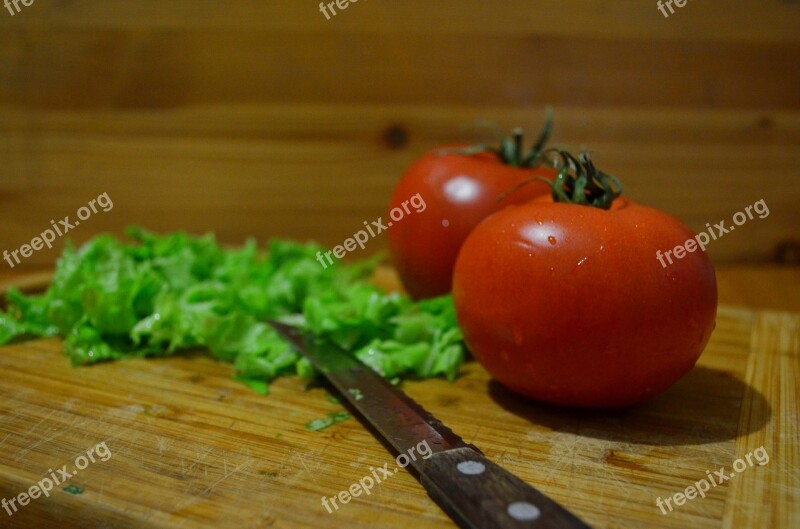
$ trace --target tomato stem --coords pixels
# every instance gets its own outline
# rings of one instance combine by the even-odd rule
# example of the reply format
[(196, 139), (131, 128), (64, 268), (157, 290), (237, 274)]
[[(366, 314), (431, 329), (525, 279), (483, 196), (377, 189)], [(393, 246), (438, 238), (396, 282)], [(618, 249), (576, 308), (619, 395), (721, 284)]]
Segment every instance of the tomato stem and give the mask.
[(558, 171), (553, 181), (540, 177), (530, 178), (518, 184), (498, 197), (498, 201), (534, 181), (540, 180), (546, 183), (551, 189), (553, 200), (559, 202), (590, 206), (608, 210), (615, 199), (621, 195), (623, 187), (621, 182), (615, 177), (597, 169), (591, 160), (588, 152), (581, 153), (577, 157), (564, 148), (553, 148), (542, 151), (540, 157), (540, 163), (544, 163)]
[(523, 147), (524, 135), (523, 129), (519, 127), (512, 130), (513, 146), (513, 150), (510, 154), (510, 160), (511, 164), (515, 166), (519, 166), (521, 161), (521, 155)]
[(507, 165), (524, 168), (535, 168), (545, 161), (540, 157), (552, 131), (554, 115), (552, 107), (547, 106), (545, 121), (536, 141), (528, 151), (524, 151), (524, 133), (522, 128), (518, 127), (512, 130), (511, 135), (502, 137), (497, 147), (484, 144), (480, 144), (458, 149), (445, 150), (443, 153), (473, 155), (479, 153), (490, 152), (495, 154), (501, 162)]

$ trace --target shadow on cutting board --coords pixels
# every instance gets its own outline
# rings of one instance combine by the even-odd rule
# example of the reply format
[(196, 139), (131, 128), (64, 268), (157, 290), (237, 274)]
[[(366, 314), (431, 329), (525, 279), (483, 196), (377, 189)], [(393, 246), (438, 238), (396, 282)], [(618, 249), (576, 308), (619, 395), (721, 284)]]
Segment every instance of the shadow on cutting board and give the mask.
[[(580, 410), (557, 407), (521, 397), (507, 389), (495, 380), (491, 380), (488, 385), (489, 396), (506, 410), (533, 423), (560, 432), (566, 432), (599, 439), (648, 445), (663, 445), (706, 444), (728, 440), (760, 430), (767, 424), (771, 415), (771, 407), (759, 391), (724, 371), (696, 365), (693, 370), (671, 388), (647, 401), (629, 408), (608, 411), (600, 410)], [(745, 431), (739, 432), (740, 411), (746, 401), (750, 403), (751, 411), (755, 416), (746, 427)]]

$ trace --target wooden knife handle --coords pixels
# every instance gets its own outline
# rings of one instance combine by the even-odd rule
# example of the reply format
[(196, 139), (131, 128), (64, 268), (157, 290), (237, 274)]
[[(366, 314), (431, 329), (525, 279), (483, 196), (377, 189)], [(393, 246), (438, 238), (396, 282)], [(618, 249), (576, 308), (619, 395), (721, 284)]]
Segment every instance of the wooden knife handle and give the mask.
[(434, 454), (423, 462), (420, 472), (420, 480), (431, 497), (464, 529), (508, 528), (513, 529), (590, 529), (587, 525), (560, 505), (501, 467), (493, 463), (479, 453), (469, 448), (459, 448)]

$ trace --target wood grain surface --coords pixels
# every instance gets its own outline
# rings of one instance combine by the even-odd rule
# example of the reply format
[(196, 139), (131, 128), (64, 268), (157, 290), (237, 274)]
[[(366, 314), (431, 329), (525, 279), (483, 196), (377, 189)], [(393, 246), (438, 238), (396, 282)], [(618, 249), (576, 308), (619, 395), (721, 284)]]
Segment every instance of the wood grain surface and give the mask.
[[(0, 510), (1, 527), (161, 528), (262, 527), (454, 527), (405, 469), (377, 484), (369, 496), (357, 497), (329, 515), (320, 498), (334, 496), (387, 462), (393, 468), (393, 455), (353, 418), (321, 432), (307, 431), (305, 423), (343, 409), (327, 399), (323, 388), (305, 389), (297, 379), (283, 378), (272, 385), (270, 396), (259, 396), (231, 379), (231, 368), (198, 354), (158, 360), (136, 360), (72, 369), (60, 352), (60, 340), (43, 340), (0, 347), (0, 498), (11, 499), (65, 464), (73, 470), (76, 458), (101, 442), (112, 452), (107, 461), (96, 460), (67, 482), (84, 490), (76, 496), (58, 486), (49, 497), (34, 500), (10, 517)], [(798, 386), (800, 342), (800, 314), (721, 306), (713, 337), (695, 369), (666, 393), (634, 408), (615, 412), (586, 412), (557, 409), (519, 398), (491, 380), (478, 363), (468, 363), (456, 383), (437, 380), (404, 383), (405, 391), (494, 461), (523, 478), (598, 528), (794, 528), (800, 524), (798, 465)], [(735, 477), (664, 515), (655, 502), (680, 492), (722, 467)], [(731, 470), (735, 462), (762, 447), (769, 458), (736, 473)]]
[[(556, 107), (555, 144), (592, 148), (598, 164), (624, 181), (628, 197), (674, 214), (699, 231), (764, 198), (771, 214), (708, 246), (717, 262), (800, 261), (800, 235), (796, 205), (800, 197), (800, 170), (795, 160), (800, 144), (800, 3), (777, 0), (706, 0), (690, 3), (665, 20), (652, 1), (504, 0), (501, 6), (481, 0), (375, 1), (356, 3), (329, 21), (318, 10), (318, 2), (181, 0), (80, 0), (60, 2), (37, 1), (14, 16), (0, 8), (0, 250), (14, 251), (104, 191), (112, 198), (115, 209), (92, 217), (68, 235), (79, 241), (135, 223), (159, 230), (216, 231), (224, 242), (239, 243), (250, 234), (262, 239), (277, 234), (337, 245), (366, 221), (382, 215), (395, 181), (418, 155), (443, 143), (489, 139), (463, 127), (483, 118), (505, 127), (538, 128), (546, 103)], [(35, 252), (18, 267), (54, 262), (65, 240), (59, 238), (54, 249)], [(384, 246), (382, 238), (369, 244), (369, 254)]]

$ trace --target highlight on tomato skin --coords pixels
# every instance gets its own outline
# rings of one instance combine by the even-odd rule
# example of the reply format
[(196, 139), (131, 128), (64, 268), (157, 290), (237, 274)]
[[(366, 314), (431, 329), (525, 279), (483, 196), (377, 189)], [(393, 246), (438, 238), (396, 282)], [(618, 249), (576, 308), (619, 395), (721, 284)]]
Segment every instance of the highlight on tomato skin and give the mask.
[(425, 154), (408, 168), (394, 189), (388, 210), (398, 207), (410, 196), (420, 194), (427, 204), (426, 212), (395, 223), (387, 233), (388, 245), (392, 261), (407, 291), (415, 299), (432, 297), (448, 293), (451, 289), (453, 268), (460, 246), (472, 230), (487, 216), (511, 204), (521, 203), (549, 192), (548, 185), (536, 183), (502, 198), (504, 192), (532, 178), (554, 179), (555, 170), (542, 164), (543, 160), (540, 156), (552, 130), (552, 110), (548, 107), (546, 120), (538, 138), (529, 149), (525, 148), (521, 129), (515, 129), (512, 134), (501, 139), (499, 148), (486, 145), (443, 147)]
[[(608, 208), (558, 201), (552, 196), (505, 208), (482, 221), (465, 240), (456, 262), (453, 281), (453, 296), (459, 325), (474, 356), (496, 380), (517, 393), (556, 405), (590, 408), (614, 408), (633, 405), (669, 388), (696, 364), (716, 324), (717, 289), (714, 269), (706, 253), (698, 250), (666, 268), (654, 257), (658, 249), (675, 247), (695, 235), (673, 216), (622, 198), (612, 184), (595, 186), (617, 195), (609, 201), (597, 195), (578, 199), (604, 205)], [(575, 189), (574, 180), (557, 177), (555, 183), (567, 198)]]

